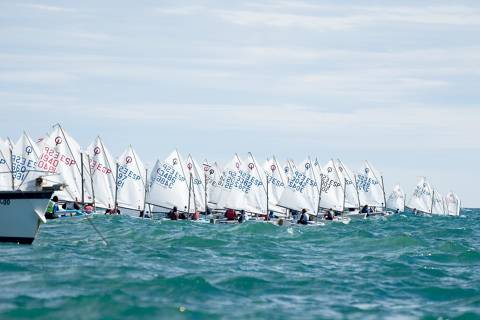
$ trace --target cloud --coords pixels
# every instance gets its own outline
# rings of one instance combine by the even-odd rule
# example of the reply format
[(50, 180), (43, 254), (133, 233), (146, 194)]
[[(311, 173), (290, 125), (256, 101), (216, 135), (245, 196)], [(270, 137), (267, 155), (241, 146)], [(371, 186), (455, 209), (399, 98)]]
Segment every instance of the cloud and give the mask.
[(77, 79), (77, 77), (67, 72), (61, 71), (39, 70), (31, 70), (29, 71), (10, 71), (4, 72), (0, 74), (0, 81), (7, 83), (34, 83), (42, 85), (55, 85), (68, 82)]
[(199, 12), (202, 8), (203, 7), (193, 5), (191, 6), (181, 6), (163, 7), (159, 7), (152, 10), (157, 14), (166, 15), (180, 16), (187, 15), (191, 15)]
[(55, 13), (66, 12), (71, 12), (75, 11), (75, 9), (62, 7), (56, 6), (47, 5), (41, 4), (19, 4), (18, 6), (24, 7), (27, 8), (32, 9), (49, 12)]
[[(295, 27), (320, 30), (342, 30), (373, 25), (398, 23), (447, 25), (474, 26), (480, 25), (480, 10), (465, 6), (406, 6), (392, 7), (333, 5), (329, 6), (319, 5), (321, 6), (310, 5), (296, 6), (292, 5), (280, 6), (275, 4), (270, 6), (265, 5), (262, 10), (214, 10), (213, 14), (230, 23), (247, 26), (260, 26), (290, 28)], [(290, 12), (292, 7), (299, 9), (309, 9), (299, 12)], [(311, 11), (316, 8), (316, 12)]]

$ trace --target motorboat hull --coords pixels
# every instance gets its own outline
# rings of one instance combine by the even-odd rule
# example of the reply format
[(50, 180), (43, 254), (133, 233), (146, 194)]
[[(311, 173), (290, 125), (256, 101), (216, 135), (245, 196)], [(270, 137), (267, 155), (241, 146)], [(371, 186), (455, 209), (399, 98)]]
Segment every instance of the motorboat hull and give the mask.
[(32, 191), (28, 192), (16, 191), (0, 191), (0, 242), (11, 242), (23, 244), (31, 244), (34, 240), (38, 232), (41, 223), (46, 222), (44, 215), (47, 206), (53, 191)]

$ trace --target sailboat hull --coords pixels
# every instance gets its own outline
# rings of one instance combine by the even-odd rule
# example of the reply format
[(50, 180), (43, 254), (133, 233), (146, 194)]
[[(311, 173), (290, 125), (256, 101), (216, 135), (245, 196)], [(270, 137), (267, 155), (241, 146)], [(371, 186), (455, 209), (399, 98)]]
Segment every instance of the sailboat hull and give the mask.
[(53, 191), (36, 191), (32, 192), (12, 191), (0, 192), (0, 242), (11, 242), (23, 244), (30, 244), (34, 241), (41, 223), (46, 221), (44, 217), (44, 213)]

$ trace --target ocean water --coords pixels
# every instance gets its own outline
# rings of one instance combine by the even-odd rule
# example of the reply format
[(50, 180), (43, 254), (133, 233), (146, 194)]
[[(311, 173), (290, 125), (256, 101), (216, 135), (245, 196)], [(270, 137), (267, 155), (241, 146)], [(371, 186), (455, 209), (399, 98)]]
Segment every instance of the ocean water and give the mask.
[(461, 217), (426, 217), (404, 216), (357, 221), (347, 224), (331, 224), (321, 227), (280, 227), (269, 224), (215, 225), (181, 221), (144, 220), (127, 217), (98, 216), (92, 221), (107, 239), (109, 245), (104, 245), (90, 224), (85, 219), (54, 221), (42, 226), (38, 237), (32, 246), (0, 244), (0, 319), (266, 319), (480, 319), (480, 210), (470, 210)]

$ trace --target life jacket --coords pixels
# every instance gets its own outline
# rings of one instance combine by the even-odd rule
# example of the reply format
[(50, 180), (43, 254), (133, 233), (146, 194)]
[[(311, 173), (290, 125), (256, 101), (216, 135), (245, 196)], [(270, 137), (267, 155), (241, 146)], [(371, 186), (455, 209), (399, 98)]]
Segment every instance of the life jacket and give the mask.
[(226, 215), (227, 220), (235, 220), (236, 216), (235, 211), (232, 209), (228, 209), (226, 212), (225, 217)]
[(53, 214), (55, 210), (55, 205), (56, 203), (52, 200), (50, 200), (48, 204), (46, 212), (52, 214)]

